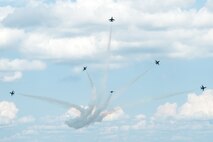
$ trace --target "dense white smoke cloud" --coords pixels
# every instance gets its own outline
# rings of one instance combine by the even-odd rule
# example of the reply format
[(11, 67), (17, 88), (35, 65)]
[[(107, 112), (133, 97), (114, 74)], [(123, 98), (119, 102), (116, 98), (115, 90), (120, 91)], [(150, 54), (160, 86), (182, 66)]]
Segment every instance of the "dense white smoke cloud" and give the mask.
[(69, 108), (68, 112), (66, 114), (67, 118), (65, 122), (67, 125), (73, 128), (77, 129), (82, 128), (91, 124), (92, 123), (99, 122), (103, 120), (105, 117), (105, 120), (111, 120), (118, 119), (123, 113), (122, 109), (120, 108), (116, 108), (112, 111), (108, 111), (106, 110), (110, 102), (112, 95), (112, 93), (106, 91), (107, 85), (108, 75), (109, 61), (110, 55), (109, 57), (110, 49), (111, 37), (112, 31), (112, 27), (110, 27), (109, 42), (107, 45), (107, 53), (105, 67), (106, 69), (104, 73), (104, 77), (105, 83), (102, 84), (100, 92), (97, 94), (95, 85), (87, 69), (82, 70), (87, 73), (86, 74), (90, 84), (92, 92), (92, 99), (89, 103), (88, 106), (84, 107), (79, 105), (72, 104), (68, 102), (55, 99), (42, 96), (38, 96), (26, 94), (17, 94), (19, 95), (30, 98), (48, 102), (60, 105), (64, 107)]

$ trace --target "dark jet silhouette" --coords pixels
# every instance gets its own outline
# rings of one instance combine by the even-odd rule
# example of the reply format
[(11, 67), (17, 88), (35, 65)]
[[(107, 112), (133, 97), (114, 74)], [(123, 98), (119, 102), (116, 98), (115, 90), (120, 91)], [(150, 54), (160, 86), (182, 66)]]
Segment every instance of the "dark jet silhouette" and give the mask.
[(202, 85), (200, 88), (203, 92), (206, 88), (207, 87)]
[(87, 69), (87, 65), (86, 67), (83, 67), (83, 71), (85, 71)]
[(114, 91), (110, 91), (110, 93), (114, 93)]
[(160, 65), (160, 61), (159, 60), (155, 60), (155, 64), (158, 65)]
[(110, 22), (114, 22), (115, 20), (112, 16), (109, 20)]
[(12, 96), (16, 93), (15, 92), (14, 90), (10, 92), (11, 97)]

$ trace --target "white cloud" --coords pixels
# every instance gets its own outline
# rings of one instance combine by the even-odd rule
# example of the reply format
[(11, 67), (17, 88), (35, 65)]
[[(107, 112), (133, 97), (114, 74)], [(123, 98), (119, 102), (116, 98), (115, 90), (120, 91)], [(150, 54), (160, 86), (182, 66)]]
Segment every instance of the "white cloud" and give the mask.
[(206, 6), (209, 10), (213, 10), (213, 4), (212, 0), (207, 0), (205, 4), (205, 8)]
[[(62, 133), (68, 132), (71, 130), (65, 125), (52, 123), (50, 124), (40, 124), (32, 125), (19, 131), (16, 131), (13, 135), (2, 137), (1, 140), (3, 142), (13, 141), (22, 140), (27, 140), (32, 139), (36, 140), (40, 140), (44, 138), (44, 139), (48, 138), (45, 136), (55, 135), (59, 135), (57, 134)], [(38, 135), (39, 135), (39, 139), (38, 139)]]
[(118, 124), (111, 127), (112, 126), (106, 128), (106, 132), (109, 133), (120, 132), (119, 130), (123, 131), (140, 130), (148, 130), (153, 131), (157, 130), (161, 131), (162, 129), (167, 131), (168, 130), (209, 130), (211, 131), (213, 127), (212, 128), (213, 110), (212, 111), (213, 103), (213, 90), (209, 89), (210, 90), (205, 90), (202, 94), (198, 95), (194, 93), (188, 94), (188, 99), (183, 104), (179, 106), (175, 103), (166, 103), (162, 105), (159, 106), (153, 116), (149, 117), (146, 116), (142, 114), (137, 115), (133, 118), (124, 119), (125, 123), (118, 123)]
[(141, 114), (139, 116), (138, 114), (135, 118), (136, 122), (130, 127), (133, 129), (137, 129), (135, 130), (139, 129), (143, 129), (146, 128), (147, 124), (147, 119), (145, 115)]
[(22, 78), (22, 72), (14, 72), (10, 73), (0, 73), (0, 80), (4, 82), (12, 82), (21, 78)]
[(118, 121), (117, 122), (119, 123), (114, 122), (112, 127), (112, 123), (109, 122), (108, 124), (111, 124), (107, 127), (103, 127), (103, 133), (106, 134), (114, 134), (116, 132), (125, 131), (138, 130), (142, 130), (142, 129), (144, 130), (148, 128), (149, 126), (147, 125), (149, 125), (147, 121), (148, 120), (146, 116), (142, 114), (138, 114), (140, 115), (137, 115), (133, 117), (124, 117), (125, 119)]
[(66, 113), (65, 116), (71, 118), (75, 118), (80, 116), (81, 114), (82, 113), (78, 110), (74, 108), (70, 108)]
[(24, 49), (23, 47), (22, 52), (29, 53), (40, 56), (41, 58), (45, 58), (64, 59), (78, 59), (84, 57), (91, 57), (98, 51), (97, 46), (99, 46), (99, 43), (97, 42), (97, 38), (93, 36), (87, 37), (64, 38), (52, 38), (48, 36), (39, 34), (31, 34), (33, 35), (29, 35), (29, 36), (23, 44), (24, 44)]
[[(139, 0), (133, 3), (130, 1), (117, 1), (116, 3), (110, 0), (106, 2), (97, 0), (97, 2), (87, 2), (79, 1), (71, 3), (67, 2), (59, 2), (51, 8), (56, 17), (60, 17), (61, 25), (57, 27), (63, 31), (62, 33), (66, 33), (64, 30), (69, 29), (67, 33), (77, 35), (78, 36), (62, 37), (52, 37), (47, 34), (44, 35), (40, 34), (30, 34), (24, 43), (24, 47), (22, 51), (43, 57), (59, 59), (62, 58), (68, 59), (66, 58), (76, 59), (96, 56), (99, 50), (99, 47), (104, 47), (108, 44), (102, 41), (107, 41), (107, 32), (102, 33), (106, 35), (99, 38), (101, 34), (97, 34), (98, 30), (92, 27), (91, 21), (94, 21), (94, 25), (97, 24), (101, 27), (106, 25), (99, 21), (104, 21), (101, 17), (106, 17), (106, 15), (111, 15), (109, 11), (115, 14), (116, 20), (115, 24), (128, 27), (127, 29), (118, 31), (114, 28), (117, 35), (113, 36), (112, 49), (117, 49), (118, 56), (125, 47), (133, 51), (140, 51), (134, 54), (147, 54), (152, 55), (153, 51), (143, 52), (152, 48), (154, 51), (161, 52), (159, 51), (165, 52), (165, 55), (173, 58), (200, 57), (204, 54), (212, 56), (211, 52), (208, 51), (209, 47), (203, 48), (201, 52), (197, 49), (205, 44), (212, 46), (212, 42), (205, 42), (204, 40), (212, 37), (207, 35), (209, 30), (201, 29), (210, 27), (209, 28), (213, 26), (212, 13), (204, 8), (199, 11), (193, 10), (185, 10), (172, 8), (168, 11), (164, 11), (162, 7), (156, 8), (154, 4), (160, 5), (155, 1), (147, 1), (145, 0), (141, 2), (144, 7), (152, 7), (153, 12), (151, 13), (147, 10), (141, 11), (141, 7), (137, 9), (133, 9), (137, 2), (140, 3)], [(193, 0), (183, 1), (179, 1), (175, 0), (171, 1), (162, 1), (162, 5), (167, 5), (166, 7), (174, 6), (175, 7), (182, 7), (182, 5), (190, 5), (194, 2)], [(111, 5), (113, 7), (108, 7), (107, 5)], [(158, 9), (162, 9), (163, 10), (159, 12)], [(79, 12), (73, 13), (74, 10)], [(116, 8), (116, 12), (112, 10)], [(68, 12), (70, 16), (66, 16)], [(128, 20), (130, 16), (132, 20)], [(103, 7), (100, 9), (97, 7)], [(66, 27), (65, 29), (61, 27)]]
[(201, 95), (191, 94), (188, 95), (188, 99), (186, 103), (182, 105), (179, 109), (179, 114), (181, 117), (188, 118), (208, 119), (213, 119), (213, 109), (212, 111), (213, 105), (213, 90), (205, 90)]
[(10, 6), (5, 6), (7, 7), (0, 7), (0, 21), (1, 21), (6, 17), (13, 12), (14, 9)]
[(115, 108), (111, 111), (109, 112), (105, 112), (107, 113), (105, 117), (104, 116), (103, 121), (112, 121), (120, 119), (126, 116), (125, 115), (125, 114), (122, 108), (121, 107), (117, 107)]
[(18, 109), (14, 103), (5, 101), (1, 101), (0, 104), (0, 124), (7, 124), (9, 123), (16, 118), (16, 115), (18, 111)]
[(16, 48), (17, 46), (19, 47), (21, 42), (24, 37), (24, 32), (22, 30), (18, 29), (2, 28), (0, 26), (0, 48), (12, 47)]
[(0, 59), (0, 80), (6, 82), (11, 82), (19, 79), (22, 78), (24, 70), (25, 71), (38, 70), (42, 70), (46, 68), (46, 64), (39, 60), (32, 60), (18, 59), (13, 59), (13, 60), (2, 58), (4, 59)]
[[(36, 1), (30, 2), (20, 8), (13, 8), (16, 10), (3, 19), (3, 25), (7, 27), (6, 34), (2, 34), (3, 40), (0, 39), (0, 44), (13, 43), (18, 39), (21, 53), (30, 56), (37, 58), (54, 59), (67, 59), (71, 60), (80, 59), (89, 59), (87, 58), (98, 59), (102, 58), (101, 54), (106, 49), (108, 37), (107, 22), (108, 17), (112, 15), (116, 18), (113, 29), (112, 44), (112, 59), (117, 57), (124, 58), (131, 58), (131, 60), (137, 60), (143, 58), (149, 58), (153, 56), (166, 56), (172, 58), (200, 58), (209, 57), (213, 56), (211, 48), (213, 44), (212, 43), (211, 29), (213, 25), (212, 13), (209, 9), (204, 7), (199, 10), (193, 8), (195, 0), (164, 0), (159, 3), (157, 0), (144, 0), (140, 1), (122, 0), (109, 0), (105, 1), (97, 0), (93, 1), (89, 0), (87, 1), (80, 0), (76, 1), (57, 1), (51, 4)], [(19, 35), (9, 33), (15, 30), (14, 28), (19, 29)], [(118, 60), (118, 64), (122, 62)]]
[(14, 60), (6, 59), (0, 59), (0, 71), (22, 71), (37, 70), (41, 70), (45, 69), (46, 65), (42, 61), (38, 60), (33, 60), (29, 61), (31, 60), (19, 59), (12, 59)]
[(163, 105), (160, 105), (157, 109), (156, 114), (155, 112), (154, 116), (160, 118), (164, 118), (175, 117), (177, 113), (177, 104), (175, 103), (167, 103)]
[(195, 0), (184, 0), (186, 1), (182, 0), (162, 0), (159, 4), (159, 1), (155, 0), (136, 0), (138, 1), (125, 0), (127, 1), (132, 5), (139, 10), (145, 11), (148, 12), (152, 12), (167, 11), (179, 8), (185, 8), (183, 9), (191, 7), (195, 2)]
[(154, 116), (158, 119), (165, 118), (185, 119), (199, 119), (203, 120), (213, 119), (213, 109), (212, 111), (213, 103), (213, 90), (206, 90), (200, 95), (198, 95), (194, 93), (188, 95), (188, 98), (186, 102), (182, 105), (178, 107), (176, 103), (167, 103), (158, 107), (156, 112)]

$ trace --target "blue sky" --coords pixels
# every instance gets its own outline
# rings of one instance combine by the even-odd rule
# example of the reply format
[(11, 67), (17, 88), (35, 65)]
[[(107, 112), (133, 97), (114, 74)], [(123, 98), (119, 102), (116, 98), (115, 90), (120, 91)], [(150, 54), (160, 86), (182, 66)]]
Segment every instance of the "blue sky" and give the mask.
[[(194, 142), (202, 141), (211, 142), (213, 129), (213, 85), (212, 75), (213, 69), (213, 42), (213, 23), (212, 19), (213, 13), (213, 2), (209, 0), (164, 0), (160, 3), (156, 0), (104, 0), (27, 0), (11, 1), (0, 0), (0, 132), (0, 142), (17, 142), (26, 141), (44, 142), (49, 141), (54, 142), (83, 141), (87, 142), (98, 141), (118, 141), (127, 142), (136, 141)], [(88, 71), (97, 88), (101, 91), (105, 65), (107, 45), (109, 41), (110, 24), (108, 20), (112, 15), (116, 19), (112, 26), (112, 34), (110, 52), (108, 82), (107, 91), (116, 90), (107, 111), (111, 111), (102, 122), (92, 124), (82, 129), (77, 130), (67, 126), (64, 122), (67, 114), (76, 115), (72, 109), (66, 109), (58, 105), (32, 99), (21, 96), (22, 93), (53, 98), (83, 106), (87, 106), (91, 98), (91, 88), (86, 73), (81, 71), (83, 66), (88, 66)], [(136, 82), (132, 85), (122, 94), (118, 96), (119, 89), (143, 72), (147, 72)], [(203, 92), (199, 89), (203, 83), (208, 88)], [(12, 97), (8, 94), (12, 90), (16, 90), (16, 95)], [(160, 60), (160, 66), (153, 65), (156, 59)], [(174, 94), (178, 95), (161, 99), (155, 99)]]

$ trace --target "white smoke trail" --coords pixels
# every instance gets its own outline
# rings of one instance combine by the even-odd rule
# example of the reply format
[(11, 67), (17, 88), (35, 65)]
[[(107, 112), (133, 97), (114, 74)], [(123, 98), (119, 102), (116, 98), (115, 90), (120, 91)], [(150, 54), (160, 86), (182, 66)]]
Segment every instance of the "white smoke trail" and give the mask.
[(110, 58), (111, 45), (112, 29), (112, 22), (110, 25), (109, 38), (107, 46), (106, 56), (104, 57), (106, 57), (105, 62), (105, 67), (103, 79), (102, 91), (100, 94), (100, 100), (94, 105), (89, 107), (93, 107), (94, 113), (92, 112), (90, 116), (88, 116), (86, 121), (87, 124), (92, 123), (97, 121), (101, 121), (103, 119), (100, 119), (100, 115), (102, 111), (106, 109), (109, 104), (110, 100), (112, 96), (112, 93), (107, 96), (106, 101), (103, 101), (102, 105), (101, 102), (104, 96), (102, 95), (106, 95), (108, 94), (107, 91), (108, 74), (109, 70)]
[(103, 92), (106, 93), (107, 92), (107, 88), (108, 76), (110, 61), (110, 57), (111, 53), (110, 55), (111, 48), (111, 44), (112, 30), (112, 22), (110, 25), (109, 37), (107, 47), (106, 53), (105, 66), (104, 74), (103, 81)]
[(34, 99), (47, 102), (59, 105), (65, 108), (70, 108), (72, 107), (80, 111), (80, 112), (84, 112), (84, 109), (81, 107), (77, 105), (69, 103), (69, 102), (64, 101), (51, 98), (42, 96), (31, 95), (27, 94), (16, 94), (18, 95), (26, 97), (33, 99)]
[(105, 116), (101, 113), (106, 109), (109, 104), (110, 100), (112, 96), (112, 92), (107, 98), (105, 102), (100, 106), (97, 105), (99, 104), (97, 104), (93, 106), (89, 106), (89, 108), (85, 110), (85, 113), (78, 118), (74, 119), (75, 120), (71, 119), (66, 121), (66, 123), (67, 125), (76, 129), (82, 128), (89, 125), (90, 124), (97, 122), (98, 122), (102, 121)]
[[(86, 108), (75, 105), (68, 102), (63, 101), (51, 98), (41, 96), (37, 96), (25, 94), (21, 94), (21, 96), (23, 96), (39, 100), (44, 101), (45, 101), (63, 106), (63, 107), (70, 108), (72, 107), (80, 111), (81, 112), (80, 116), (73, 119), (70, 119), (65, 122), (67, 125), (76, 129), (82, 128), (89, 125), (90, 124), (98, 121), (102, 121), (102, 120), (104, 117), (105, 116), (100, 114), (108, 107), (112, 96), (112, 93), (108, 94), (107, 92), (108, 72), (109, 71), (110, 55), (111, 38), (112, 34), (112, 25), (110, 25), (109, 39), (107, 47), (105, 64), (105, 68), (103, 80), (103, 86), (102, 84), (103, 89), (99, 96), (100, 96), (100, 100), (96, 98), (98, 97), (97, 95), (96, 88), (92, 79), (90, 75), (86, 69), (86, 73), (90, 83), (90, 85), (92, 89), (92, 100)], [(103, 96), (104, 94), (104, 98)]]
[(86, 69), (86, 73), (90, 83), (90, 85), (92, 89), (92, 103), (94, 103), (96, 101), (97, 97), (97, 95), (96, 88), (92, 79), (90, 75)]
[(177, 92), (165, 95), (159, 96), (158, 96), (151, 98), (151, 102), (153, 100), (159, 100), (167, 98), (176, 96), (180, 95), (187, 94), (190, 92), (193, 92), (195, 90), (189, 90), (185, 91)]
[(137, 76), (131, 80), (129, 82), (118, 89), (117, 89), (116, 93), (117, 91), (116, 96), (115, 98), (114, 96), (114, 100), (119, 97), (119, 96), (123, 94), (133, 85), (142, 77), (144, 76), (152, 69), (153, 65), (150, 66), (144, 71)]
[(103, 103), (100, 107), (100, 109), (104, 110), (108, 107), (113, 94), (111, 92), (106, 99), (104, 103), (103, 101)]
[(108, 107), (110, 100), (112, 96), (112, 93), (109, 93), (111, 94), (107, 97), (106, 101), (102, 104), (102, 106), (97, 107), (95, 111), (91, 116), (90, 121), (87, 122), (90, 123), (99, 122), (103, 120), (104, 117), (105, 116), (100, 114), (105, 110), (106, 110), (107, 106)]
[(123, 107), (128, 108), (137, 107), (143, 105), (144, 105), (153, 101), (161, 100), (164, 99), (176, 96), (183, 95), (187, 95), (189, 93), (194, 91), (193, 89), (191, 90), (189, 90), (178, 92), (168, 94), (154, 97), (150, 98), (147, 98), (137, 102), (131, 104), (127, 104)]

